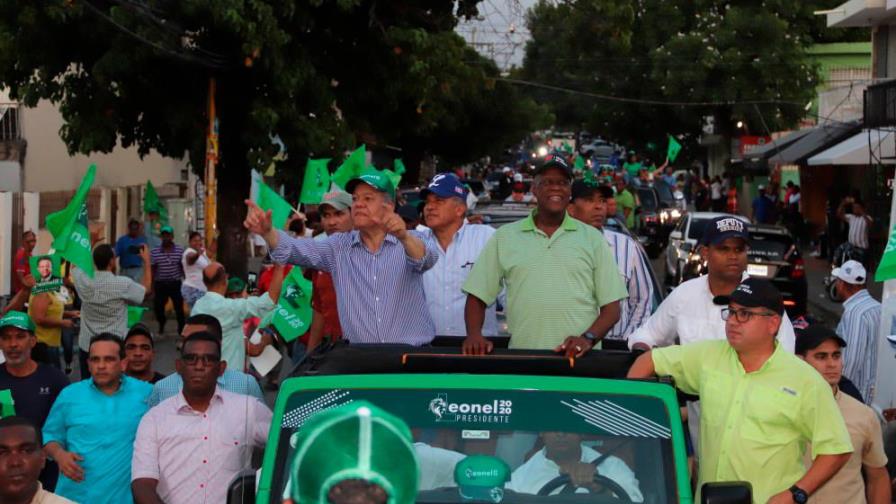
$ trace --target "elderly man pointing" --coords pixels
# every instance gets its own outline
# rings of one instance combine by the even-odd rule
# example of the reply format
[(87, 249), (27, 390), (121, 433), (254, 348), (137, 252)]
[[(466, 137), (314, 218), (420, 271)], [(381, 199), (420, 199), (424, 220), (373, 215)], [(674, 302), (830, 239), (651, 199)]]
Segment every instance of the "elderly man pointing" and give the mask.
[(353, 196), (352, 213), (355, 229), (350, 232), (335, 234), (324, 240), (295, 239), (283, 232), (273, 229), (270, 212), (265, 212), (250, 201), (246, 201), (249, 208), (245, 224), (247, 229), (264, 237), (276, 262), (294, 264), (332, 273), (336, 290), (338, 312), (345, 339), (353, 343), (388, 343), (421, 345), (428, 344), (435, 335), (434, 325), (427, 309), (422, 276), (437, 262), (438, 254), (435, 242), (415, 231), (406, 230), (405, 224), (395, 212), (395, 189), (388, 177), (381, 172), (369, 171), (347, 183), (346, 188)]

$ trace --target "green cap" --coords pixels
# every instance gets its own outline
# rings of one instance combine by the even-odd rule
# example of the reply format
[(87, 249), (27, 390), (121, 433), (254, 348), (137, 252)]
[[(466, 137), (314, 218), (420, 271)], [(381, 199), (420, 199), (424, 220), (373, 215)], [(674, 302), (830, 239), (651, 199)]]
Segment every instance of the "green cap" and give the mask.
[(228, 279), (226, 291), (227, 294), (234, 293), (241, 293), (246, 287), (246, 282), (238, 277), (232, 277)]
[(317, 413), (301, 426), (297, 434), (294, 457), (290, 474), (292, 479), (292, 497), (295, 502), (306, 504), (327, 504), (330, 488), (345, 480), (358, 479), (381, 486), (388, 495), (388, 504), (403, 504), (416, 501), (419, 469), (410, 429), (404, 421), (366, 401), (354, 401), (349, 403)]
[(365, 183), (379, 191), (387, 194), (391, 200), (395, 201), (395, 188), (391, 180), (387, 174), (381, 171), (370, 168), (357, 177), (350, 180), (345, 187), (347, 192), (352, 194), (359, 183)]
[(165, 225), (160, 227), (160, 233), (172, 233), (173, 235), (173, 228), (169, 225)]
[(461, 498), (466, 501), (487, 502), (501, 503), (504, 497), (504, 486), (510, 479), (511, 469), (502, 459), (493, 456), (481, 455), (473, 455), (465, 458), (456, 464), (454, 470), (454, 478)]
[(30, 332), (34, 332), (35, 326), (31, 318), (26, 313), (13, 310), (7, 313), (0, 321), (0, 329), (7, 327), (15, 327)]

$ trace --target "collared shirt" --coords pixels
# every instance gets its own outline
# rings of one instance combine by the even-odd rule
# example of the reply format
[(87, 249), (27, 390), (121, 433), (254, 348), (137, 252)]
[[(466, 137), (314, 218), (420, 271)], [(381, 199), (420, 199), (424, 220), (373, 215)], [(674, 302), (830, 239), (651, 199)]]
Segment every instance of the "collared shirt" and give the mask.
[(402, 244), (392, 235), (388, 234), (377, 252), (370, 252), (361, 239), (359, 230), (343, 233), (336, 233), (324, 240), (293, 239), (280, 230), (278, 244), (271, 254), (275, 262), (294, 264), (332, 273), (335, 284), (339, 317), (345, 338), (351, 343), (388, 343), (422, 345), (429, 343), (435, 335), (435, 330), (426, 305), (422, 274), (433, 266), (438, 259), (437, 246), (432, 240), (414, 230), (409, 232), (423, 241), (425, 248), (424, 257), (418, 260), (408, 256)]
[[(219, 388), (233, 393), (252, 396), (263, 402), (264, 395), (256, 379), (252, 376), (246, 373), (227, 368), (217, 380)], [(148, 404), (150, 409), (165, 400), (181, 393), (183, 386), (183, 380), (179, 374), (175, 373), (160, 380), (154, 384), (152, 392), (149, 397)]]
[(81, 299), (81, 323), (78, 343), (81, 350), (87, 351), (90, 339), (97, 334), (108, 332), (124, 338), (127, 332), (127, 306), (141, 304), (145, 296), (145, 290), (143, 286), (124, 276), (117, 276), (108, 271), (96, 271), (93, 279), (89, 278), (81, 269), (77, 268), (72, 271), (72, 277), (78, 294)]
[(714, 340), (656, 349), (651, 353), (657, 375), (671, 375), (677, 387), (686, 393), (700, 395), (699, 489), (706, 482), (733, 481), (749, 481), (752, 485), (754, 502), (765, 502), (772, 496), (789, 488), (806, 474), (802, 459), (806, 443), (811, 442), (813, 459), (820, 455), (833, 455), (853, 452), (849, 434), (829, 386), (813, 368), (777, 344), (772, 356), (756, 372), (746, 373), (735, 351), (726, 341)]
[[(862, 471), (863, 466), (874, 468), (885, 467), (887, 463), (880, 423), (874, 410), (852, 397), (838, 390), (835, 394), (835, 400), (846, 424), (854, 450), (846, 464), (812, 495), (813, 502), (826, 503), (865, 503), (866, 492)], [(812, 463), (807, 454), (803, 461), (807, 467)]]
[[(675, 344), (676, 337), (683, 344), (712, 339), (725, 339), (725, 322), (721, 317), (721, 310), (727, 306), (713, 304), (714, 295), (710, 292), (708, 275), (686, 281), (676, 287), (663, 301), (657, 309), (640, 328), (630, 335), (628, 342), (630, 349), (636, 343), (644, 343), (651, 347), (664, 347)], [(794, 350), (795, 339), (792, 324), (786, 315), (782, 319), (777, 338), (784, 348), (790, 352)]]
[(252, 448), (266, 445), (273, 412), (262, 403), (248, 396), (233, 393), (217, 388), (206, 411), (200, 412), (190, 407), (182, 393), (170, 398), (150, 410), (142, 419), (136, 437), (131, 468), (131, 480), (145, 478), (159, 481), (156, 490), (161, 500), (169, 504), (216, 504), (226, 502), (227, 489), (231, 481), (241, 470), (251, 468)]
[(509, 344), (510, 348), (536, 349), (553, 349), (568, 337), (581, 335), (593, 324), (603, 306), (626, 297), (626, 290), (606, 240), (598, 230), (566, 215), (560, 226), (550, 237), (534, 224), (535, 210), (526, 219), (500, 227), (486, 245), (463, 287), (464, 292), (475, 296), (488, 305), (493, 303), (505, 284), (507, 291), (507, 321), (511, 338)]
[(226, 361), (229, 368), (239, 371), (244, 371), (246, 353), (243, 328), (243, 321), (250, 317), (263, 317), (269, 312), (274, 309), (275, 305), (268, 293), (258, 296), (232, 299), (226, 298), (218, 293), (209, 291), (195, 302), (191, 314), (208, 314), (217, 318), (222, 327), (223, 340), (222, 345), (222, 360)]
[(621, 313), (620, 320), (608, 333), (607, 338), (614, 339), (626, 339), (634, 330), (643, 325), (651, 314), (653, 298), (653, 287), (650, 276), (649, 267), (635, 240), (623, 234), (604, 228), (603, 234), (614, 255), (615, 260), (628, 292), (628, 298), (620, 303)]
[(853, 245), (860, 248), (866, 249), (869, 247), (868, 238), (868, 233), (869, 219), (866, 215), (860, 216), (852, 214), (845, 214), (844, 217), (849, 226), (848, 233), (848, 242)]
[(866, 402), (870, 404), (874, 398), (874, 390), (877, 372), (878, 344), (881, 310), (881, 304), (872, 297), (867, 290), (863, 289), (843, 302), (844, 312), (836, 329), (837, 334), (845, 340), (847, 345), (843, 350), (843, 374), (854, 383), (861, 393)]
[(146, 243), (146, 238), (139, 234), (136, 238), (126, 234), (118, 238), (115, 245), (115, 254), (119, 259), (119, 266), (122, 268), (138, 268), (144, 266), (139, 253), (131, 252), (130, 247), (138, 247)]
[(130, 487), (130, 465), (137, 428), (143, 415), (148, 409), (147, 400), (153, 386), (148, 383), (123, 375), (119, 389), (112, 395), (105, 394), (96, 387), (92, 379), (80, 381), (64, 388), (53, 405), (43, 428), (44, 443), (57, 442), (67, 451), (75, 453), (84, 458), (78, 463), (84, 470), (84, 480), (77, 483), (60, 473), (56, 490), (57, 494), (81, 503), (96, 503), (125, 504), (133, 502)]
[[(464, 314), (467, 295), (463, 292), (462, 287), (485, 245), (496, 231), (490, 226), (464, 223), (454, 236), (447, 250), (442, 250), (433, 232), (428, 229), (425, 234), (436, 243), (439, 259), (433, 267), (423, 275), (423, 282), (426, 295), (426, 301), (429, 312), (435, 325), (436, 334), (442, 336), (466, 336), (466, 330)], [(487, 308), (482, 331), (483, 336), (497, 336), (498, 328), (495, 303)]]
[(181, 281), (184, 277), (183, 267), (181, 262), (184, 254), (184, 249), (177, 244), (173, 244), (168, 248), (162, 245), (151, 250), (150, 258), (153, 269), (153, 281)]
[(43, 489), (42, 485), (39, 481), (37, 491), (30, 502), (30, 504), (76, 504), (70, 500), (47, 491)]
[[(516, 492), (528, 494), (535, 494), (550, 481), (560, 476), (560, 468), (555, 462), (547, 458), (546, 449), (544, 447), (513, 472), (506, 488)], [(620, 458), (613, 456), (608, 456), (597, 468), (597, 472), (619, 484), (628, 495), (632, 502), (643, 502), (644, 498), (640, 490), (639, 483), (633, 471)], [(581, 445), (581, 462), (590, 463), (601, 456), (601, 453), (585, 445)], [(552, 495), (559, 494), (563, 487), (556, 488)], [(579, 489), (578, 493), (587, 493), (587, 489)]]

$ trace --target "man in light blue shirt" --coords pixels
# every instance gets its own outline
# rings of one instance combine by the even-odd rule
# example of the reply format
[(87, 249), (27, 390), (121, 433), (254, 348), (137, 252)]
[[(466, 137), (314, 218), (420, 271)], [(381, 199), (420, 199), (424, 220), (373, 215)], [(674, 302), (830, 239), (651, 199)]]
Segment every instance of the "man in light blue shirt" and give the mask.
[(153, 385), (125, 375), (124, 344), (119, 336), (109, 333), (102, 333), (90, 339), (88, 363), (92, 377), (64, 388), (53, 405), (43, 428), (44, 451), (59, 464), (61, 474), (55, 491), (58, 495), (80, 503), (103, 504), (128, 504), (133, 502), (130, 487), (130, 465), (137, 428), (148, 407), (147, 400)]
[[(423, 274), (423, 282), (427, 306), (438, 336), (448, 336), (467, 337), (464, 316), (466, 294), (462, 287), (486, 243), (496, 231), (491, 226), (468, 223), (465, 218), (467, 207), (466, 200), (468, 191), (458, 177), (452, 173), (440, 173), (435, 176), (427, 188), (421, 191), (421, 198), (425, 201), (424, 216), (428, 229), (422, 233), (436, 242), (439, 257), (434, 266)], [(483, 336), (496, 336), (498, 332), (495, 302), (486, 311), (482, 332)]]
[(191, 314), (210, 314), (219, 320), (222, 329), (222, 359), (227, 362), (229, 370), (245, 371), (246, 359), (246, 338), (243, 332), (243, 320), (252, 317), (262, 318), (274, 308), (279, 298), (283, 279), (283, 266), (275, 265), (270, 287), (268, 291), (260, 296), (251, 296), (244, 298), (226, 298), (228, 275), (222, 263), (214, 262), (203, 270), (203, 281), (207, 288), (207, 293), (195, 302)]
[[(219, 386), (230, 392), (245, 395), (251, 395), (264, 403), (263, 393), (256, 379), (247, 373), (227, 368), (217, 380)], [(183, 387), (183, 380), (179, 373), (174, 373), (159, 381), (154, 385), (148, 401), (150, 408), (171, 397), (180, 393)], [(187, 319), (181, 336), (185, 339), (191, 335), (200, 332), (209, 332), (218, 338), (222, 338), (222, 328), (220, 323), (215, 317), (205, 314), (195, 314)]]

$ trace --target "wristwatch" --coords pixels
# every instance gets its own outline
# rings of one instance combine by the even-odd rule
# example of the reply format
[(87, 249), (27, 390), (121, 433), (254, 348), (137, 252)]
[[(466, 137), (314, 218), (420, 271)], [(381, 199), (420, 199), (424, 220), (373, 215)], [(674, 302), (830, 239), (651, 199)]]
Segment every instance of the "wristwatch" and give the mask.
[(795, 485), (789, 488), (789, 490), (792, 494), (794, 502), (798, 504), (803, 504), (807, 503), (809, 499), (809, 495), (803, 490)]
[(589, 342), (592, 346), (593, 347), (597, 340), (597, 336), (595, 334), (590, 331), (587, 331), (580, 336), (582, 337), (589, 341)]

